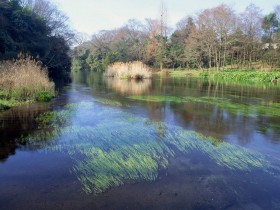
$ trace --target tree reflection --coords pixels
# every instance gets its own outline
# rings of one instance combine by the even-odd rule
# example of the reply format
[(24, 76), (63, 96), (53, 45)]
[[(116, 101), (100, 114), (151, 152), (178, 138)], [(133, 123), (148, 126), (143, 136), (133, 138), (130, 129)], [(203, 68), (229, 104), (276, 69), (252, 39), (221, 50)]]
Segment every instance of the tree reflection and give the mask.
[[(266, 87), (258, 86), (254, 87), (243, 85), (227, 85), (216, 82), (182, 78), (177, 79), (171, 78), (164, 78), (153, 84), (152, 96), (143, 96), (141, 104), (146, 106), (151, 119), (157, 119), (158, 114), (161, 113), (160, 119), (167, 121), (175, 117), (175, 123), (204, 134), (205, 135), (236, 142), (239, 144), (244, 145), (256, 140), (256, 133), (257, 137), (273, 143), (279, 143), (280, 126), (278, 126), (279, 118), (279, 113), (277, 110), (279, 106), (279, 96), (280, 90), (273, 87)], [(184, 99), (190, 97), (194, 100), (191, 102), (184, 101)], [(163, 100), (166, 96), (166, 101)]]
[(0, 149), (1, 147), (0, 154), (0, 161), (6, 160), (10, 155), (14, 155), (16, 153), (17, 145), (15, 139), (27, 134), (32, 131), (36, 128), (35, 118), (41, 113), (49, 109), (49, 104), (32, 104), (16, 107), (2, 113), (0, 117)]

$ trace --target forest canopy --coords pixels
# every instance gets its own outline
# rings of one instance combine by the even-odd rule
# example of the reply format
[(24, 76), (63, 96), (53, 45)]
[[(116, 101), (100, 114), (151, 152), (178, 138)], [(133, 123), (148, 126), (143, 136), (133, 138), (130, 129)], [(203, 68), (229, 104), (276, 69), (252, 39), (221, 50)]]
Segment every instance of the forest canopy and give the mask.
[(263, 16), (261, 9), (253, 4), (249, 5), (242, 13), (238, 13), (225, 4), (222, 4), (213, 8), (207, 9), (192, 17), (191, 16), (183, 18), (177, 25), (175, 30), (171, 33), (167, 24), (167, 10), (162, 7), (159, 19), (147, 19), (143, 22), (134, 19), (129, 21), (122, 27), (112, 30), (103, 30), (93, 35), (90, 41), (85, 42), (77, 47), (74, 52), (73, 69), (85, 69), (97, 71), (102, 71), (110, 64), (116, 62), (126, 62), (138, 60), (150, 66), (158, 68), (203, 68), (220, 69), (229, 67), (232, 68), (244, 68), (248, 69), (257, 68), (276, 68), (280, 67), (280, 6), (278, 6), (269, 14)]

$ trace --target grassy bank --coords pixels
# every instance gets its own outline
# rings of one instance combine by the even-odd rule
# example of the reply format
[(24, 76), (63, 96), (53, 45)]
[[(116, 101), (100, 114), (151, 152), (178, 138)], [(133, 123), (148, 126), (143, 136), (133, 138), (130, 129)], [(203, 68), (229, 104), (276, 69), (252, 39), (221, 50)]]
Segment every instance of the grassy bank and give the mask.
[(161, 72), (158, 72), (159, 75), (173, 77), (196, 77), (211, 80), (223, 82), (241, 83), (252, 84), (260, 84), (271, 83), (275, 84), (280, 83), (280, 70), (271, 70), (267, 71), (257, 70), (232, 70), (226, 69), (228, 70), (219, 70), (221, 71), (213, 70), (165, 70)]
[(47, 70), (41, 66), (38, 62), (28, 57), (26, 58), (20, 58), (16, 60), (12, 61), (6, 61), (0, 62), (0, 110), (10, 109), (11, 107), (32, 101), (49, 101), (54, 95), (54, 83), (50, 81), (48, 77)]

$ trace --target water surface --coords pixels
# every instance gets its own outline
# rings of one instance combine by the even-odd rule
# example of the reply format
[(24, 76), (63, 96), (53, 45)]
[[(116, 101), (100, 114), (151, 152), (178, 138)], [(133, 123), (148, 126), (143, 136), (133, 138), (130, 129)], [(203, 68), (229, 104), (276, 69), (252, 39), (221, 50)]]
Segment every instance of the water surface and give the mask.
[(190, 78), (162, 78), (156, 77), (151, 80), (137, 81), (123, 81), (104, 77), (94, 73), (79, 72), (74, 74), (72, 83), (62, 89), (59, 96), (50, 103), (34, 104), (14, 108), (0, 114), (0, 209), (280, 209), (280, 178), (279, 173), (280, 141), (280, 88), (272, 85), (264, 86), (227, 85)]

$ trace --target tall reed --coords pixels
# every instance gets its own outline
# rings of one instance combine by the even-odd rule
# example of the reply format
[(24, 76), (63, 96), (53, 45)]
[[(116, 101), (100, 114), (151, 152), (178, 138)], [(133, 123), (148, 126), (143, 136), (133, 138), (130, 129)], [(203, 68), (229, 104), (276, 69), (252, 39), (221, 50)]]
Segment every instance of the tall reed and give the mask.
[(152, 74), (152, 73), (148, 66), (139, 61), (133, 61), (135, 62), (130, 62), (126, 63), (120, 62), (114, 63), (108, 66), (107, 71), (106, 69), (105, 75), (109, 77), (115, 77), (123, 79), (142, 79), (151, 78)]
[(54, 83), (50, 81), (46, 68), (43, 68), (40, 62), (36, 61), (30, 57), (19, 57), (18, 59), (11, 61), (4, 61), (0, 62), (0, 97), (4, 99), (10, 99), (12, 98), (18, 100), (26, 100), (35, 99), (40, 95), (45, 94), (54, 96)]

